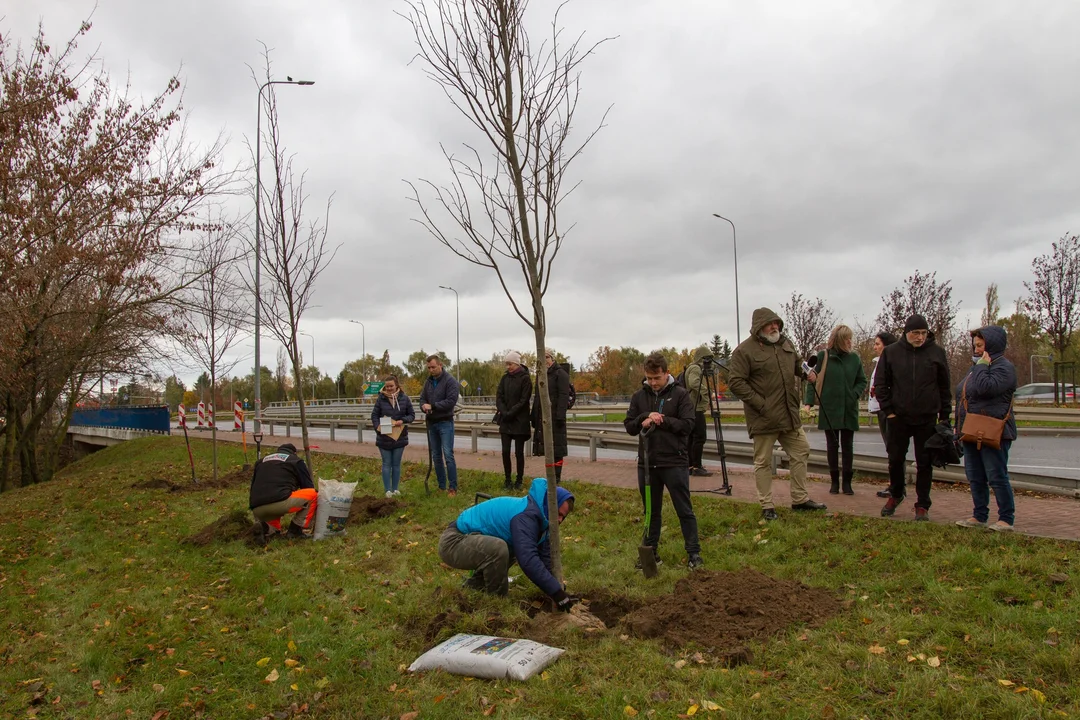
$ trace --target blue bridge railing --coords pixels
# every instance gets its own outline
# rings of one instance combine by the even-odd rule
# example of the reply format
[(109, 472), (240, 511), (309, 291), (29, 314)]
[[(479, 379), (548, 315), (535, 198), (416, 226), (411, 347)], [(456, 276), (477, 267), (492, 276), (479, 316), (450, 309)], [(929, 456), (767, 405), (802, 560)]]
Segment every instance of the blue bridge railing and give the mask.
[(169, 408), (165, 406), (133, 406), (131, 407), (103, 408), (78, 408), (73, 414), (69, 425), (74, 426), (107, 427), (129, 429), (165, 434), (170, 434), (171, 423)]

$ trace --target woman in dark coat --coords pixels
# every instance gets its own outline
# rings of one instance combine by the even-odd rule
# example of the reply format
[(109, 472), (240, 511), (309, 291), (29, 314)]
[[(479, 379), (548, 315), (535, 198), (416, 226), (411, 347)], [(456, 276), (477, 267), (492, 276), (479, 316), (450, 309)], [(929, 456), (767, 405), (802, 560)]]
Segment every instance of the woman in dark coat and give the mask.
[[(408, 425), (415, 420), (415, 413), (409, 397), (401, 390), (396, 376), (388, 375), (383, 379), (384, 385), (375, 403), (371, 417), (373, 425), (377, 434), (376, 443), (382, 458), (382, 478), (386, 497), (398, 496), (403, 451), (408, 444)], [(388, 432), (379, 431), (382, 418), (390, 419), (390, 427)], [(395, 439), (393, 434), (400, 433)]]
[[(984, 415), (1006, 420), (998, 448), (972, 442), (963, 442), (963, 458), (974, 506), (972, 518), (956, 521), (962, 527), (987, 527), (991, 530), (1005, 532), (1013, 530), (1015, 515), (1015, 502), (1007, 467), (1011, 443), (1018, 437), (1015, 418), (1011, 410), (1013, 396), (1017, 383), (1016, 367), (1004, 356), (1007, 345), (1007, 333), (1002, 327), (988, 326), (972, 331), (975, 363), (956, 391), (956, 428), (959, 435), (968, 413)], [(989, 496), (992, 489), (998, 509), (998, 520), (989, 526)]]
[[(853, 350), (853, 331), (847, 325), (839, 325), (832, 331), (826, 350), (818, 352), (817, 363), (818, 381), (807, 386), (805, 401), (807, 405), (821, 404), (817, 426), (826, 432), (827, 454), (831, 478), (830, 494), (840, 493), (841, 475), (843, 494), (853, 495), (852, 481), (853, 473), (853, 433), (859, 430), (859, 400), (868, 383), (861, 360)], [(839, 456), (842, 450), (842, 468)]]
[[(547, 389), (551, 406), (553, 445), (553, 451), (555, 462), (555, 478), (557, 484), (561, 479), (562, 461), (567, 455), (567, 433), (566, 420), (569, 401), (569, 374), (555, 361), (553, 352), (549, 349), (544, 356), (547, 366)], [(535, 431), (535, 438), (540, 441), (534, 454), (544, 455), (544, 438), (542, 432), (542, 421), (538, 387), (533, 401), (532, 424)]]
[[(496, 395), (497, 422), (499, 426), (502, 445), (502, 454), (505, 479), (504, 488), (522, 488), (525, 462), (524, 446), (530, 435), (530, 401), (532, 394), (532, 382), (528, 369), (521, 364), (521, 356), (517, 351), (510, 351), (504, 358), (507, 370), (500, 381)], [(510, 454), (512, 441), (515, 445), (516, 465), (516, 483), (511, 487), (511, 459)]]

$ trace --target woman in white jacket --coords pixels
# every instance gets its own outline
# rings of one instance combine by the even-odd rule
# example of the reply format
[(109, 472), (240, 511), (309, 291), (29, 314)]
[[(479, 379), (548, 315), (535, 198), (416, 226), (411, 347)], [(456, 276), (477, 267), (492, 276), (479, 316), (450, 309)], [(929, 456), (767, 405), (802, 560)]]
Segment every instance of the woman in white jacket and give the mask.
[[(873, 367), (869, 382), (869, 391), (868, 410), (877, 415), (880, 431), (883, 441), (887, 446), (887, 420), (886, 413), (882, 411), (878, 400), (875, 396), (874, 379), (881, 354), (885, 347), (897, 341), (890, 332), (882, 331), (875, 336), (873, 349), (874, 349)], [(880, 497), (890, 497), (888, 489), (876, 493)]]

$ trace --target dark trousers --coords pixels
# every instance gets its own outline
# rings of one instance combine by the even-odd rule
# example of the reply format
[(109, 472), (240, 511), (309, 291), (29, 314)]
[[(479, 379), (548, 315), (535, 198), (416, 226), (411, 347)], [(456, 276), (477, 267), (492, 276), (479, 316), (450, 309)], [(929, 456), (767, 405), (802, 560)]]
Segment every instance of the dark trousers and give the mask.
[(835, 486), (841, 479), (840, 453), (842, 449), (842, 476), (845, 486), (850, 486), (853, 475), (853, 446), (854, 430), (844, 429), (837, 430), (827, 429), (825, 433), (827, 446), (827, 458), (832, 482)]
[(879, 429), (883, 443), (887, 445), (887, 428), (888, 422), (887, 413), (880, 410), (876, 412), (879, 425)]
[[(683, 536), (685, 549), (688, 555), (700, 553), (700, 547), (696, 517), (693, 511), (690, 492), (688, 466), (674, 467), (652, 468), (649, 487), (652, 509), (651, 519), (645, 544), (657, 549), (661, 530), (661, 514), (664, 488), (667, 487), (673, 506), (678, 517)], [(638, 483), (644, 509), (646, 487), (645, 482), (645, 468), (638, 465)]]
[(916, 484), (917, 500), (914, 507), (927, 509), (931, 507), (930, 493), (932, 484), (932, 473), (931, 454), (925, 447), (925, 443), (935, 432), (935, 425), (933, 421), (920, 424), (911, 424), (897, 417), (888, 419), (886, 444), (890, 478), (890, 492), (894, 498), (903, 498), (905, 494), (905, 472), (907, 453), (910, 440), (914, 439), (916, 463), (917, 467)]
[(502, 452), (502, 457), (506, 484), (510, 484), (511, 472), (511, 444), (513, 440), (514, 445), (516, 465), (516, 480), (520, 484), (523, 480), (525, 461), (524, 449), (525, 441), (529, 439), (529, 435), (519, 435), (501, 434)]
[(687, 440), (688, 444), (689, 468), (695, 468), (703, 467), (702, 462), (704, 447), (707, 441), (707, 430), (706, 417), (704, 411), (696, 411), (695, 416), (695, 423), (692, 431)]

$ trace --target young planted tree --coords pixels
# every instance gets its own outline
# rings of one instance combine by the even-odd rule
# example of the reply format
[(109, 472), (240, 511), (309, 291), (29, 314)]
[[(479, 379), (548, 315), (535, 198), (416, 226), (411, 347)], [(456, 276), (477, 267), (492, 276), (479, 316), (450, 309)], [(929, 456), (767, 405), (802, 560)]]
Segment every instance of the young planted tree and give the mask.
[[(207, 372), (210, 388), (217, 388), (219, 376), (230, 374), (241, 358), (227, 360), (229, 352), (238, 342), (251, 314), (248, 293), (240, 274), (240, 263), (247, 258), (239, 242), (239, 234), (234, 223), (227, 222), (219, 215), (218, 220), (206, 222), (204, 242), (198, 250), (191, 271), (196, 279), (183, 295), (183, 305), (174, 323), (173, 337), (187, 362)], [(217, 421), (212, 425), (212, 448), (213, 480), (218, 480), (217, 442)]]
[[(425, 71), (485, 141), (486, 151), (467, 144), (464, 158), (443, 150), (452, 177), (448, 185), (421, 181), (435, 199), (423, 200), (416, 186), (410, 183), (422, 217), (418, 220), (437, 240), (466, 261), (494, 271), (515, 312), (534, 332), (537, 358), (544, 355), (547, 330), (543, 299), (550, 284), (552, 269), (569, 227), (559, 222), (559, 205), (573, 188), (565, 184), (569, 167), (599, 130), (603, 120), (579, 142), (571, 142), (571, 131), (580, 91), (580, 65), (599, 43), (583, 46), (580, 36), (566, 43), (555, 12), (549, 38), (534, 47), (526, 27), (527, 0), (406, 0), (407, 11), (401, 15), (410, 23)], [(551, 437), (551, 412), (546, 373), (536, 374), (544, 437)], [(552, 524), (550, 534), (554, 573), (561, 578), (561, 557), (557, 522)], [(548, 487), (554, 487), (552, 442), (545, 443)], [(548, 493), (549, 517), (556, 517), (556, 492)]]
[(1024, 305), (1029, 314), (1033, 316), (1048, 336), (1058, 359), (1064, 359), (1080, 320), (1080, 235), (1066, 235), (1052, 245), (1052, 252), (1035, 258), (1032, 263), (1033, 281), (1023, 283), (1028, 292)]
[(781, 313), (784, 323), (784, 332), (793, 342), (798, 353), (803, 357), (808, 357), (820, 346), (826, 343), (830, 333), (837, 321), (836, 314), (818, 297), (812, 301), (806, 298), (800, 293), (793, 292), (789, 300), (781, 304)]
[[(274, 87), (270, 85), (262, 96), (267, 127), (265, 136), (255, 140), (264, 144), (263, 153), (268, 156), (272, 171), (270, 180), (262, 183), (262, 204), (267, 210), (261, 217), (264, 245), (261, 254), (254, 260), (260, 264), (262, 276), (260, 304), (265, 326), (281, 344), (291, 369), (294, 390), (299, 404), (305, 460), (312, 468), (305, 402), (305, 387), (301, 377), (302, 365), (299, 330), (301, 320), (313, 297), (316, 280), (334, 258), (337, 248), (327, 248), (329, 211), (332, 199), (328, 199), (323, 217), (313, 220), (305, 219), (305, 207), (308, 197), (304, 185), (304, 174), (294, 173), (292, 156), (285, 154)], [(271, 65), (266, 57), (266, 81), (270, 80)]]

